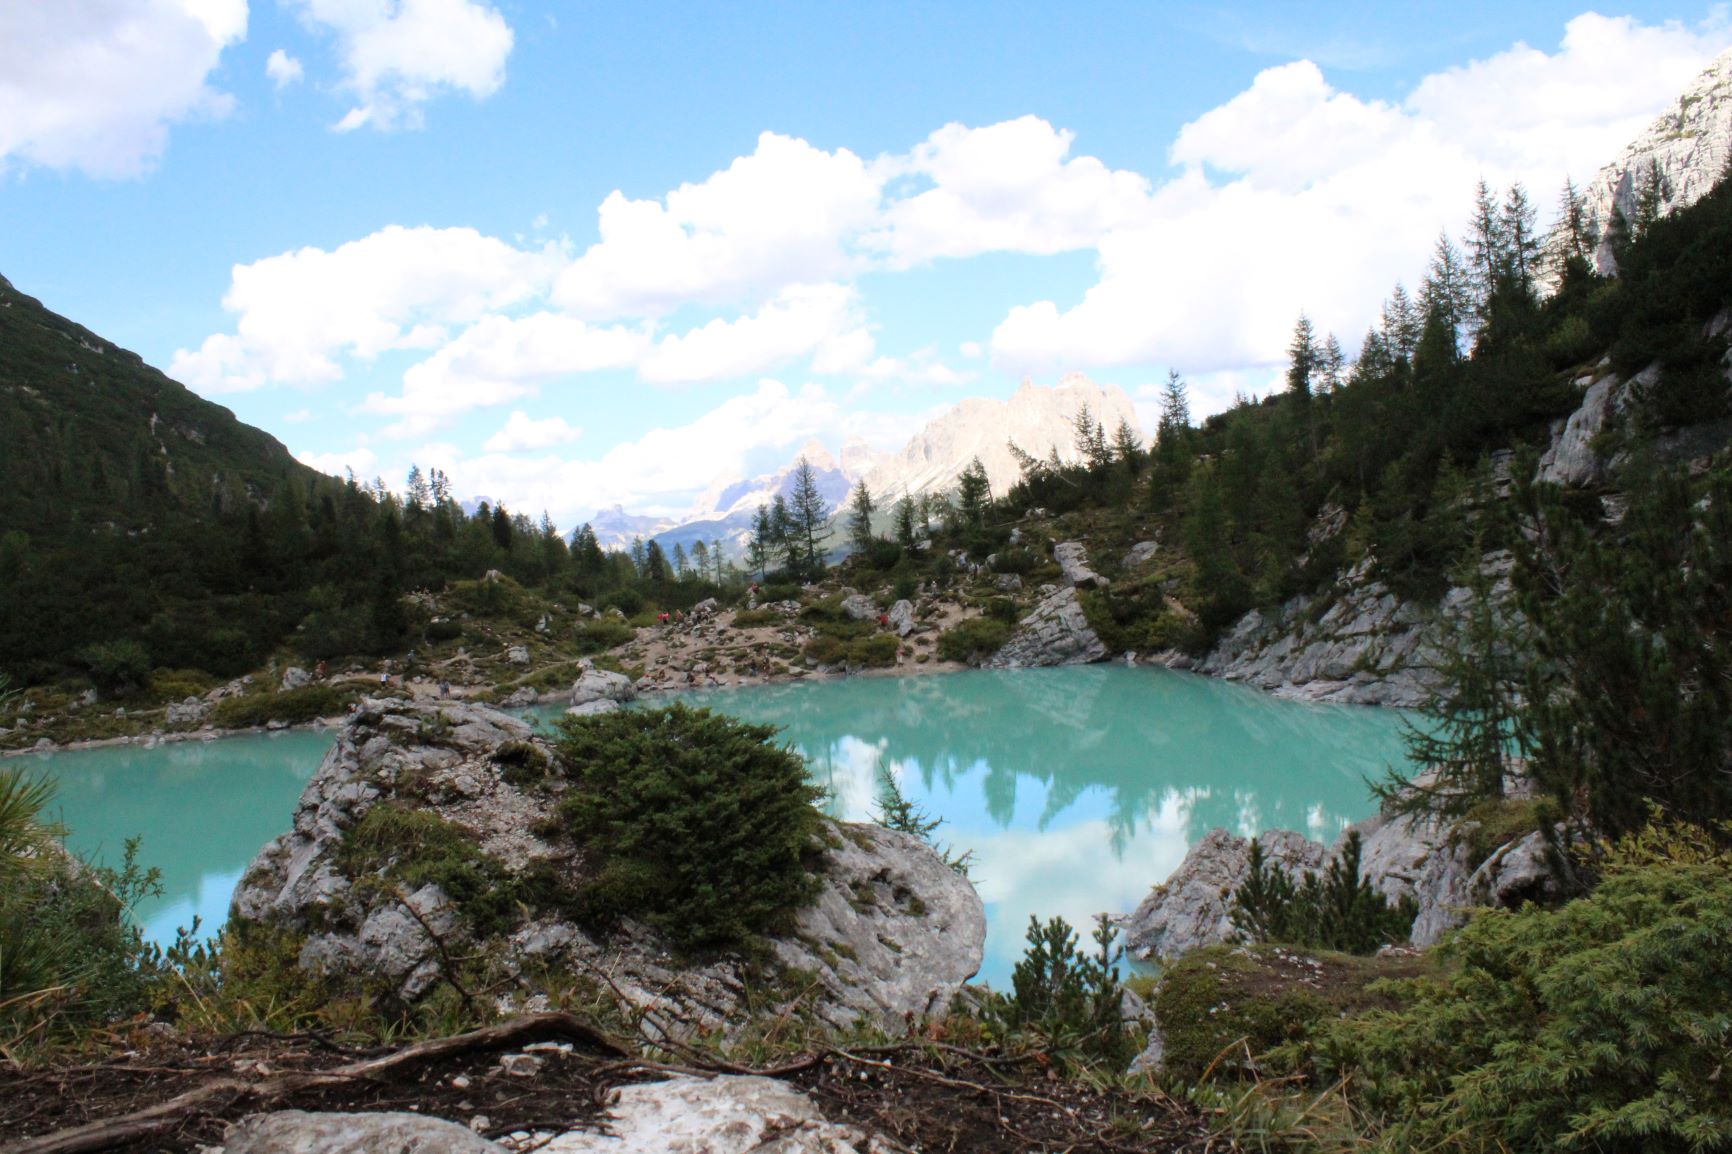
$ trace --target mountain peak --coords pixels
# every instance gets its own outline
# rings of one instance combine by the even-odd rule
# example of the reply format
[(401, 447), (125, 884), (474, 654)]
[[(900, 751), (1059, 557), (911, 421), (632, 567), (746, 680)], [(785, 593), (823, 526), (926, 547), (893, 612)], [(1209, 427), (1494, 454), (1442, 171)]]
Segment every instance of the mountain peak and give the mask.
[(1640, 136), (1630, 143), (1613, 162), (1603, 167), (1582, 195), (1589, 223), (1601, 240), (1593, 255), (1597, 272), (1610, 273), (1617, 271), (1608, 234), (1615, 210), (1629, 219), (1635, 216), (1638, 199), (1652, 169), (1657, 165), (1665, 181), (1660, 209), (1665, 214), (1694, 203), (1718, 182), (1732, 151), (1732, 48), (1719, 55)]
[(839, 465), (829, 451), (816, 437), (810, 439), (799, 449), (794, 458), (795, 464), (803, 460), (816, 470), (824, 471), (839, 470)]

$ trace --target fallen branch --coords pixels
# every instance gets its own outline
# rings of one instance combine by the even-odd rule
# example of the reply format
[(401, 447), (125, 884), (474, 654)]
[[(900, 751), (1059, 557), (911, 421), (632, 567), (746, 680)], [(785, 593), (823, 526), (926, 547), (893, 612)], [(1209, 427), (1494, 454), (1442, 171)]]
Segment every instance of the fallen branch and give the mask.
[(217, 1078), (162, 1103), (123, 1116), (86, 1123), (21, 1142), (11, 1148), (12, 1154), (82, 1154), (157, 1135), (180, 1124), (187, 1116), (213, 1105), (221, 1106), (244, 1100), (262, 1108), (304, 1090), (385, 1077), (407, 1067), (454, 1055), (504, 1048), (535, 1041), (560, 1039), (583, 1042), (619, 1059), (629, 1057), (628, 1051), (614, 1039), (571, 1015), (556, 1012), (532, 1015), (458, 1035), (416, 1043), (388, 1054), (323, 1071), (285, 1073), (254, 1082), (231, 1077)]

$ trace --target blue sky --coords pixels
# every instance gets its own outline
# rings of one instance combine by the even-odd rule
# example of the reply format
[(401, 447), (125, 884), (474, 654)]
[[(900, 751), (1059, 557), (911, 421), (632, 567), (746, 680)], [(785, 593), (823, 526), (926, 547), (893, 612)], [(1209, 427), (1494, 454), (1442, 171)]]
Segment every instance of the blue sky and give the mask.
[(778, 464), (810, 436), (896, 447), (928, 414), (966, 395), (1007, 396), (1025, 375), (1049, 383), (1068, 370), (1120, 385), (1144, 402), (1170, 366), (1188, 375), (1204, 412), (1267, 386), (1301, 307), (1353, 348), (1396, 279), (1416, 280), (1439, 228), (1459, 229), (1476, 179), (1523, 180), (1545, 207), (1566, 175), (1584, 183), (1732, 38), (1726, 6), (1637, 3), (1594, 11), (1570, 4), (600, 4), (488, 0), (66, 0), (0, 6), (0, 272), (49, 305), (143, 355), (323, 467), (399, 479), (410, 461), (445, 466), (459, 486), (571, 524), (601, 505), (677, 510), (714, 477)]

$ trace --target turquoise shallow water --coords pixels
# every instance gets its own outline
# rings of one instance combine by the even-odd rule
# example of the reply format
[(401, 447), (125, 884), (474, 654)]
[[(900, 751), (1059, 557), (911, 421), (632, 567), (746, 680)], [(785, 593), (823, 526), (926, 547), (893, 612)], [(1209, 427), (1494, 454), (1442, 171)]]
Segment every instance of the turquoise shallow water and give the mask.
[[(936, 836), (974, 854), (973, 876), (988, 910), (989, 936), (982, 977), (1002, 987), (1021, 948), (1029, 916), (1060, 914), (1081, 927), (1098, 911), (1125, 912), (1179, 864), (1188, 846), (1217, 824), (1245, 834), (1280, 825), (1326, 840), (1373, 809), (1363, 780), (1400, 761), (1399, 715), (1390, 711), (1281, 702), (1235, 685), (1157, 670), (1094, 666), (1080, 668), (845, 680), (681, 695), (681, 700), (779, 726), (831, 792), (830, 810), (840, 818), (868, 819), (879, 765), (896, 775), (905, 794), (945, 823)], [(126, 836), (143, 835), (142, 859), (164, 872), (165, 899), (140, 912), (152, 937), (165, 941), (196, 912), (210, 929), (221, 923), (233, 885), (259, 847), (288, 827), (296, 798), (331, 740), (329, 735), (299, 732), (145, 749), (126, 747), (29, 757), (59, 780), (61, 813), (75, 851), (116, 859)]]

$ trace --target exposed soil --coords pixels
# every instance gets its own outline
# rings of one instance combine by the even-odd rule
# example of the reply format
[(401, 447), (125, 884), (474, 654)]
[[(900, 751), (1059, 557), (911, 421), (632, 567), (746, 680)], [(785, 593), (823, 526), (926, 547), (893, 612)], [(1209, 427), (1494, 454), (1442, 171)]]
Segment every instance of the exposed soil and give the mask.
[[(1232, 1149), (1209, 1135), (1198, 1113), (1152, 1090), (1138, 1094), (1101, 1090), (1055, 1077), (1038, 1057), (1011, 1059), (909, 1046), (860, 1051), (835, 1050), (796, 1058), (776, 1073), (807, 1092), (827, 1116), (893, 1137), (922, 1152), (1179, 1152)], [(324, 1072), (385, 1051), (348, 1051), (312, 1037), (241, 1036), (200, 1048), (184, 1042), (162, 1043), (107, 1061), (24, 1070), (0, 1067), (0, 1143), (3, 1147), (93, 1121), (117, 1118), (225, 1078), (237, 1084), (157, 1133), (100, 1149), (189, 1152), (221, 1141), (226, 1124), (261, 1108), (251, 1089), (283, 1075)], [(324, 1111), (410, 1111), (467, 1124), (490, 1138), (599, 1127), (610, 1090), (626, 1083), (657, 1080), (673, 1072), (713, 1073), (721, 1070), (670, 1067), (627, 1059), (586, 1044), (545, 1042), (527, 1047), (481, 1050), (435, 1058), (376, 1078), (347, 1080), (278, 1096), (267, 1108)], [(507, 1073), (501, 1055), (526, 1051), (541, 1061), (533, 1075)]]

